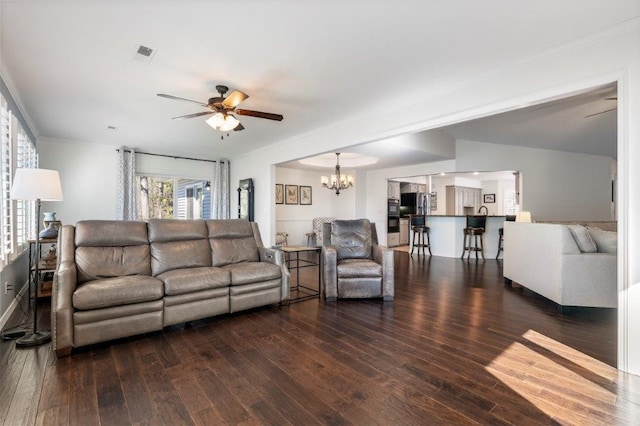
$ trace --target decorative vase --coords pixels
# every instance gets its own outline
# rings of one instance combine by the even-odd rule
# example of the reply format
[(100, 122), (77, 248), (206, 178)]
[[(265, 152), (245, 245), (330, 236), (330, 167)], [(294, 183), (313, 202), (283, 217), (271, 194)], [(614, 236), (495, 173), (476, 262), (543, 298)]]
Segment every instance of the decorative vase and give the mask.
[(50, 238), (57, 238), (58, 236), (58, 229), (56, 226), (55, 222), (49, 222), (49, 225), (41, 231), (38, 235), (39, 237), (43, 239)]
[(55, 221), (56, 219), (55, 214), (56, 216), (56, 212), (43, 212), (43, 221), (49, 222), (50, 221)]
[(53, 221), (52, 221), (48, 223), (48, 226), (39, 233), (39, 238), (44, 239), (48, 239), (57, 238), (58, 234), (58, 230)]

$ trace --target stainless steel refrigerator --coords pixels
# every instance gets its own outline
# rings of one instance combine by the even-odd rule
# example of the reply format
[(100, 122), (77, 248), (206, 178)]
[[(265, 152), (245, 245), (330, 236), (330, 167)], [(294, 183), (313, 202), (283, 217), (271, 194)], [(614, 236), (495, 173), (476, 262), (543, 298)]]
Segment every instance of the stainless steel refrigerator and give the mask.
[(418, 192), (420, 193), (405, 193), (401, 194), (400, 212), (402, 216), (411, 214), (416, 215), (430, 215), (430, 198), (428, 193)]

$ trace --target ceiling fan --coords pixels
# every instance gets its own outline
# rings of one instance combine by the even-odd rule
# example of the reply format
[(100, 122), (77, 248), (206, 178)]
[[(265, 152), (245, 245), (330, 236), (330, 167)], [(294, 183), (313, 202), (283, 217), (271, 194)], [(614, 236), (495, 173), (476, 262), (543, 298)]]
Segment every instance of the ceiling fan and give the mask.
[(280, 121), (284, 118), (281, 114), (277, 114), (237, 108), (238, 105), (249, 97), (247, 94), (236, 90), (232, 91), (225, 99), (225, 94), (229, 91), (229, 87), (222, 85), (217, 85), (216, 88), (220, 96), (210, 98), (206, 103), (165, 94), (157, 94), (157, 96), (177, 100), (195, 103), (210, 110), (176, 117), (171, 119), (185, 119), (198, 117), (212, 114), (214, 115), (205, 122), (216, 129), (225, 132), (233, 130), (238, 131), (243, 130), (244, 126), (240, 122), (234, 115), (241, 115)]

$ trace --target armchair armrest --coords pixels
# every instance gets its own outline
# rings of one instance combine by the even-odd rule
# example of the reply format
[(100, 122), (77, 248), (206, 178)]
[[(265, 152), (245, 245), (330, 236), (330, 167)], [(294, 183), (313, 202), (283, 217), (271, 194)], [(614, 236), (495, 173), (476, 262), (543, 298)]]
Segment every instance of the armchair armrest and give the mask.
[(372, 248), (373, 260), (377, 263), (382, 265), (383, 274), (382, 283), (382, 293), (384, 301), (392, 301), (394, 297), (394, 255), (393, 250), (387, 247), (373, 244)]
[(282, 272), (281, 301), (290, 299), (290, 273), (286, 265), (284, 254), (281, 250), (262, 247), (258, 247), (259, 257), (260, 261), (271, 263), (280, 267)]
[(323, 246), (322, 250), (323, 280), (323, 289), (326, 301), (333, 301), (337, 300), (338, 293), (337, 288), (337, 252), (334, 246)]

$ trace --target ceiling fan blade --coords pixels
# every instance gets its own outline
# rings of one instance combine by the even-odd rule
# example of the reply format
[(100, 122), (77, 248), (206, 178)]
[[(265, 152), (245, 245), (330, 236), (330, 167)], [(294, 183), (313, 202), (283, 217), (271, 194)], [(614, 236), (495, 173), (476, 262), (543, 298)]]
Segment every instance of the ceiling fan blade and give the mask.
[(248, 95), (242, 92), (234, 90), (226, 97), (222, 103), (226, 108), (230, 109), (234, 108), (249, 97)]
[(606, 100), (616, 100), (618, 99), (617, 96), (613, 96), (615, 97), (608, 97), (604, 99)]
[(235, 129), (234, 127), (234, 131), (240, 131), (245, 129), (243, 125), (240, 123)]
[(213, 114), (216, 112), (214, 111), (205, 111), (207, 112), (202, 112), (185, 115), (176, 117), (171, 118), (173, 119), (186, 119), (193, 118), (206, 115)]
[(157, 96), (166, 98), (168, 99), (185, 101), (195, 103), (204, 107), (208, 107), (208, 105), (199, 101), (192, 100), (178, 97), (170, 95), (164, 94), (157, 94)]
[(595, 113), (587, 115), (583, 118), (587, 118), (598, 115), (608, 112), (613, 111), (618, 109), (616, 108), (612, 108), (610, 109), (609, 109)]
[(233, 111), (239, 115), (242, 115), (273, 120), (279, 121), (283, 120), (283, 116), (279, 114), (270, 113), (250, 110), (242, 109), (237, 109)]

